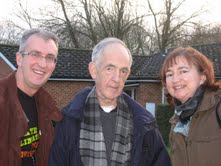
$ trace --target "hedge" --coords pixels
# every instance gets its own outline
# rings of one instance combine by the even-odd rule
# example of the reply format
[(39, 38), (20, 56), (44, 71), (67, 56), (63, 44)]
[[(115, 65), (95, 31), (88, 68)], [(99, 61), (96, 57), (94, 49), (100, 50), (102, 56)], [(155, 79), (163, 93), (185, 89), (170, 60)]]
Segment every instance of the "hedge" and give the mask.
[(169, 105), (158, 104), (157, 106), (156, 113), (156, 117), (157, 123), (159, 127), (159, 129), (164, 140), (166, 145), (168, 146), (169, 144), (169, 134), (171, 125), (170, 125), (169, 121), (172, 116), (174, 112), (174, 109)]

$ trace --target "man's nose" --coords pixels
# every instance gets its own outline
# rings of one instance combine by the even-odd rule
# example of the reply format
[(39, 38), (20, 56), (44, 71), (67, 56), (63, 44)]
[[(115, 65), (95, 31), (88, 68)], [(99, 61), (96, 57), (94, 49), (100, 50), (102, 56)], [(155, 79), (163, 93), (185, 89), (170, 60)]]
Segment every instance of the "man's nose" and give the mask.
[(39, 66), (44, 67), (46, 67), (47, 66), (47, 62), (45, 57), (41, 57), (38, 62)]
[(119, 82), (120, 78), (120, 71), (115, 71), (112, 76), (112, 80), (116, 81), (114, 82)]

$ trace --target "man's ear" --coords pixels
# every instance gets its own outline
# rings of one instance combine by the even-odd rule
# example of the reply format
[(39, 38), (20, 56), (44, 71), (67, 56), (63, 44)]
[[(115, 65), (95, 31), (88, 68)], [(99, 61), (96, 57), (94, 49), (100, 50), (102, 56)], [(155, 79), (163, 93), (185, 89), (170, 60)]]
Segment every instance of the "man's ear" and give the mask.
[(16, 62), (18, 67), (20, 67), (21, 66), (23, 57), (21, 53), (17, 52), (16, 55)]
[(131, 72), (131, 70), (130, 68), (127, 76), (127, 80)]
[(91, 76), (95, 81), (96, 78), (96, 64), (94, 62), (90, 62), (88, 66), (89, 72)]

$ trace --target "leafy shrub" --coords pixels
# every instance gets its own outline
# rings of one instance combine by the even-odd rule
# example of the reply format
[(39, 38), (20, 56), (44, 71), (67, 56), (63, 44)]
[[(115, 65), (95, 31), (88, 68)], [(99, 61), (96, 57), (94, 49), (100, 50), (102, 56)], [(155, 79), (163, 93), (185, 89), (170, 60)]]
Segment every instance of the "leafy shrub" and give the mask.
[(157, 106), (156, 113), (156, 117), (157, 123), (159, 127), (159, 129), (164, 140), (166, 145), (170, 144), (169, 143), (169, 134), (171, 125), (169, 121), (172, 116), (174, 112), (174, 108), (173, 110), (172, 106), (163, 104), (158, 104)]

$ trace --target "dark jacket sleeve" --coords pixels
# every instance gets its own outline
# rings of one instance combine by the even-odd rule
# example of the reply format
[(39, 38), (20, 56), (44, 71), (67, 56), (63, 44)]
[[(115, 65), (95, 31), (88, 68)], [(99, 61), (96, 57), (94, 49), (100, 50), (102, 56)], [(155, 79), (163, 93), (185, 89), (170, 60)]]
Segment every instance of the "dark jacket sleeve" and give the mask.
[(165, 146), (164, 142), (158, 129), (159, 128), (157, 128), (147, 131), (144, 137), (142, 152), (142, 164), (140, 165), (144, 166), (148, 165), (149, 166), (171, 166), (171, 163), (170, 158)]
[(78, 130), (76, 130), (79, 124), (72, 118), (64, 116), (64, 119), (56, 124), (55, 132), (55, 136), (54, 141), (51, 147), (49, 159), (49, 166), (73, 166), (77, 165), (79, 166), (81, 165), (80, 160), (78, 144), (76, 140), (78, 140)]
[(56, 124), (55, 130), (55, 134), (54, 141), (51, 147), (50, 151), (49, 162), (49, 166), (57, 166), (66, 165), (64, 164), (67, 159), (66, 157), (68, 154), (68, 152), (66, 148), (64, 136), (64, 128), (63, 130), (64, 125), (64, 121), (61, 121)]

